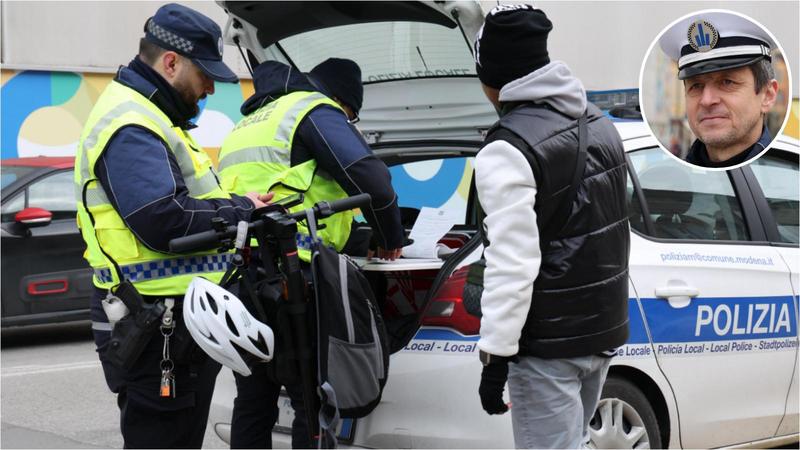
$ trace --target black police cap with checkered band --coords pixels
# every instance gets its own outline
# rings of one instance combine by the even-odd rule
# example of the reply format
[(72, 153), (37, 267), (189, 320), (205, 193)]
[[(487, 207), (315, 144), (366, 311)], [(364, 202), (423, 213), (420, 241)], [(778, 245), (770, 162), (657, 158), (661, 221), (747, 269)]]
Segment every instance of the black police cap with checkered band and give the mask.
[(196, 11), (181, 5), (172, 3), (163, 6), (157, 10), (154, 16), (147, 20), (144, 28), (146, 40), (162, 48), (174, 51), (188, 58), (202, 70), (206, 75), (217, 81), (234, 83), (238, 81), (236, 74), (222, 61), (223, 43), (220, 27), (211, 19)]

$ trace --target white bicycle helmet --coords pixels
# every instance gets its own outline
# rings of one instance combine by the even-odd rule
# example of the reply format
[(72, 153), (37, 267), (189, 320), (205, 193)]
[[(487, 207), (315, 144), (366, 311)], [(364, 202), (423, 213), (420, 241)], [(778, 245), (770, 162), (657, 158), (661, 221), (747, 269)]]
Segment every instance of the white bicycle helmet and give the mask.
[(260, 361), (268, 362), (272, 359), (274, 348), (274, 334), (270, 327), (253, 317), (237, 297), (223, 288), (201, 277), (195, 277), (190, 284), (184, 299), (183, 314), (188, 330), (197, 344), (213, 359), (244, 376), (249, 376), (251, 371), (249, 366)]

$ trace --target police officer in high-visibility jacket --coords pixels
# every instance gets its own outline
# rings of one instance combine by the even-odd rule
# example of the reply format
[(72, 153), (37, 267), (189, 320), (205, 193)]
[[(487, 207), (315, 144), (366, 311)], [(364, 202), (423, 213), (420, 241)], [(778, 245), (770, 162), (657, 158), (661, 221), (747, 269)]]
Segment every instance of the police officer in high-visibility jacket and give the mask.
[[(306, 208), (321, 200), (334, 200), (361, 193), (368, 193), (372, 196), (371, 207), (362, 211), (372, 230), (379, 258), (393, 260), (400, 256), (404, 235), (396, 195), (392, 187), (390, 174), (384, 163), (375, 157), (360, 133), (353, 125), (357, 120), (363, 97), (360, 69), (356, 63), (347, 59), (330, 58), (305, 74), (279, 62), (269, 61), (260, 64), (254, 71), (255, 94), (243, 104), (241, 111), (244, 117), (225, 140), (220, 153), (219, 169), (223, 186), (232, 192), (273, 191), (276, 199), (298, 192), (304, 193), (306, 201), (295, 209)], [(263, 368), (256, 368), (250, 377), (236, 376), (238, 394), (234, 404), (231, 435), (231, 448), (271, 448), (271, 430), (279, 413), (276, 404), (281, 387), (269, 381)], [(351, 235), (352, 213), (340, 213), (320, 221), (325, 226), (317, 232), (323, 243), (341, 252)], [(310, 448), (298, 388), (287, 386), (295, 411), (293, 430), (293, 448)], [(299, 257), (307, 263), (310, 258), (310, 239), (304, 224), (299, 224), (297, 238)]]
[[(204, 15), (178, 4), (167, 4), (146, 22), (138, 56), (118, 71), (93, 108), (81, 136), (76, 157), (75, 175), (78, 224), (87, 246), (85, 256), (94, 271), (95, 292), (91, 302), (92, 328), (107, 384), (118, 396), (121, 430), (126, 448), (201, 448), (212, 394), (219, 365), (211, 359), (177, 354), (179, 342), (190, 342), (181, 321), (181, 302), (190, 280), (199, 275), (217, 282), (227, 267), (228, 255), (211, 250), (184, 255), (169, 254), (169, 239), (212, 229), (212, 218), (221, 218), (231, 223), (248, 219), (252, 210), (270, 199), (270, 195), (231, 196), (221, 188), (208, 156), (186, 131), (194, 127), (190, 119), (198, 115), (198, 101), (214, 91), (214, 81), (237, 82), (237, 77), (222, 61), (222, 44), (220, 27)], [(117, 297), (130, 307), (126, 312)]]

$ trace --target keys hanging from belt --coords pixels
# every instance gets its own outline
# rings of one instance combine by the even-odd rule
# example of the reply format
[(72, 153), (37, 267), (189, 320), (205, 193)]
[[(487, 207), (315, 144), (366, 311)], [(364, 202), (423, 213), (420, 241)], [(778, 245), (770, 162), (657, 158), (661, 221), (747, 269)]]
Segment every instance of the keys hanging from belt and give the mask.
[(175, 389), (175, 380), (173, 372), (173, 367), (170, 361), (166, 361), (167, 364), (162, 363), (162, 374), (159, 393), (159, 396), (163, 398), (175, 398), (176, 394)]
[(163, 398), (175, 398), (176, 394), (175, 389), (174, 364), (170, 357), (170, 338), (174, 330), (174, 325), (173, 308), (176, 300), (168, 297), (165, 301), (166, 309), (162, 317), (162, 322), (160, 329), (162, 335), (164, 339), (164, 343), (162, 351), (162, 359), (160, 363), (160, 367), (162, 374), (159, 392), (159, 396)]

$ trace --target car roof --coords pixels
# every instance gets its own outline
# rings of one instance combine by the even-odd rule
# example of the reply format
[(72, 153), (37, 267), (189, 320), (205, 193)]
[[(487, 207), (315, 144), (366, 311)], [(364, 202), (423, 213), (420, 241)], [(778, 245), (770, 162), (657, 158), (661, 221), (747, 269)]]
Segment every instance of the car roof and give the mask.
[(56, 157), (38, 156), (36, 157), (28, 157), (4, 159), (0, 162), (3, 166), (13, 166), (36, 167), (59, 169), (74, 168), (74, 157)]
[(775, 142), (779, 142), (782, 143), (787, 144), (794, 147), (800, 147), (800, 140), (788, 136), (784, 134), (781, 134), (776, 137)]
[(643, 122), (639, 121), (613, 121), (614, 124), (623, 141), (650, 136), (650, 132)]
[[(643, 121), (613, 121), (614, 124), (624, 144), (626, 152), (641, 148), (645, 146), (658, 146), (658, 142)], [(775, 147), (795, 153), (800, 153), (800, 141), (786, 135), (781, 134), (776, 137), (771, 146)]]

